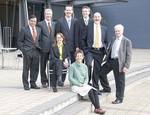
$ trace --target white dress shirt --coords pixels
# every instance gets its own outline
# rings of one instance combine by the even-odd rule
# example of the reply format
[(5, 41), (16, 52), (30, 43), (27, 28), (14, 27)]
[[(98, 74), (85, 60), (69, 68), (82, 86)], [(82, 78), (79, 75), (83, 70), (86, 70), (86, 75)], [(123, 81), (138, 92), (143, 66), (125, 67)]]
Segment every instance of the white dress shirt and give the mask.
[(111, 58), (118, 58), (119, 50), (122, 38), (122, 36), (120, 37), (115, 39), (115, 40), (112, 47)]
[(48, 23), (49, 23), (51, 27), (51, 21), (48, 22), (46, 19), (45, 21), (47, 25), (48, 28)]
[[(30, 31), (33, 37), (33, 29), (29, 24)], [(37, 36), (37, 34), (36, 27), (34, 27), (34, 30)]]
[(71, 18), (67, 18), (66, 16), (66, 19), (68, 24), (69, 30), (71, 26)]
[(89, 17), (85, 18), (83, 17), (84, 22), (87, 27), (89, 21)]

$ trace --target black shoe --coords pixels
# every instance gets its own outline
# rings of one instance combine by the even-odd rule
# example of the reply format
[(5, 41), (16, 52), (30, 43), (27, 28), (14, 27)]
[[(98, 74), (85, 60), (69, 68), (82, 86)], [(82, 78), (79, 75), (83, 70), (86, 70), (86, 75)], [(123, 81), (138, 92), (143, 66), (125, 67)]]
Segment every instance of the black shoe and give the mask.
[(116, 101), (112, 101), (112, 104), (117, 104), (122, 103), (122, 100), (118, 99), (114, 100)]
[(102, 93), (111, 93), (111, 90), (107, 90), (104, 89), (99, 91)]
[(24, 90), (30, 90), (30, 88), (28, 87), (24, 87)]
[(34, 89), (39, 89), (41, 88), (36, 85), (31, 85), (31, 88)]
[(48, 84), (42, 84), (42, 88), (47, 88), (48, 86)]
[(57, 88), (56, 87), (52, 87), (53, 91), (53, 92), (57, 92)]

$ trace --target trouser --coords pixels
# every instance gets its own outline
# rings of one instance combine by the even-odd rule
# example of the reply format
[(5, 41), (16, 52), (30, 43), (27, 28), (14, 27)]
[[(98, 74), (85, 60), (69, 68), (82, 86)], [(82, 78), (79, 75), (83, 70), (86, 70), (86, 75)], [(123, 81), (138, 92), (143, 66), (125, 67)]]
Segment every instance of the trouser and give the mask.
[[(103, 82), (106, 82), (104, 83), (108, 82), (107, 78), (107, 74), (112, 70), (113, 70), (114, 78), (115, 78), (116, 90), (116, 98), (122, 100), (123, 100), (125, 87), (125, 73), (123, 72), (119, 72), (119, 64), (118, 59), (110, 59), (102, 66), (101, 70), (103, 71), (100, 71), (101, 75), (101, 77), (102, 75), (104, 79), (105, 78)], [(107, 85), (109, 85), (108, 83)]]
[(34, 50), (27, 52), (24, 54), (23, 55), (23, 70), (22, 79), (24, 87), (28, 87), (29, 86), (28, 79), (29, 69), (30, 71), (30, 84), (34, 86), (38, 76), (39, 70), (39, 53), (36, 49), (32, 49)]
[(104, 81), (100, 79), (104, 79), (101, 77), (103, 76), (101, 76), (99, 71), (101, 70), (101, 63), (102, 63), (105, 52), (104, 50), (106, 49), (103, 48), (99, 48), (101, 49), (91, 49), (90, 52), (91, 57), (94, 59), (94, 64), (93, 71), (92, 80), (93, 86), (97, 89), (99, 89), (99, 83), (98, 85), (99, 81), (99, 79), (101, 84), (103, 87), (104, 82), (103, 84), (101, 81)]
[(48, 83), (48, 81), (46, 71), (46, 65), (48, 61), (49, 57), (49, 53), (45, 52), (41, 52), (40, 63), (40, 67), (41, 79), (41, 83), (44, 84)]
[(62, 60), (56, 59), (58, 60), (56, 60), (53, 62), (52, 63), (54, 64), (50, 64), (50, 69), (54, 70), (52, 71), (54, 72), (50, 75), (51, 77), (50, 78), (51, 80), (50, 81), (52, 82), (50, 83), (52, 87), (56, 87), (57, 86), (57, 82), (59, 79), (59, 82), (64, 82), (66, 77), (66, 73), (63, 73), (63, 70), (64, 68)]
[(98, 94), (96, 90), (92, 89), (88, 92), (88, 95), (92, 103), (96, 109), (100, 108), (100, 106)]

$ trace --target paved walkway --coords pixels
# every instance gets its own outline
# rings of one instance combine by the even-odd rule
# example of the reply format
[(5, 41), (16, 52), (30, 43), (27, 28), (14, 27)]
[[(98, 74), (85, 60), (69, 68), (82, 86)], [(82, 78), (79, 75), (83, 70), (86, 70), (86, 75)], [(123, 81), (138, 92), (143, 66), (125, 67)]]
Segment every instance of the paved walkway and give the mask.
[(150, 87), (150, 71), (149, 74), (148, 72), (149, 76), (149, 77), (141, 80), (130, 85), (126, 87), (126, 89), (124, 101), (122, 104), (118, 104), (118, 105), (111, 104), (111, 101), (114, 100), (115, 94), (113, 94), (109, 95), (107, 103), (106, 103), (103, 105), (102, 105), (107, 111), (105, 115), (150, 115), (150, 90), (149, 92)]
[[(54, 99), (55, 98), (60, 96), (60, 97), (64, 94), (69, 91), (68, 85), (67, 84), (64, 88), (60, 88), (58, 89), (59, 93), (54, 93), (53, 92), (46, 89), (35, 90), (31, 89), (30, 91), (24, 91), (22, 87), (21, 76), (22, 71), (21, 69), (17, 70), (11, 70), (7, 68), (5, 69), (1, 69), (0, 72), (0, 115), (18, 115), (46, 102)], [(149, 90), (150, 88), (150, 81), (148, 78), (146, 81), (140, 82), (141, 84), (136, 85), (127, 91), (126, 94), (125, 100), (129, 99), (130, 104), (131, 106), (128, 105), (128, 101), (125, 101), (123, 104), (119, 105), (112, 106), (112, 104), (108, 103), (106, 103), (103, 105), (106, 109), (108, 115), (129, 115), (130, 112), (138, 113), (142, 110), (139, 108), (145, 108), (143, 109), (142, 109), (144, 114), (131, 114), (134, 115), (146, 115), (150, 114), (149, 112), (150, 108), (149, 109), (150, 105), (144, 105), (149, 102), (150, 96)], [(143, 50), (137, 49), (132, 51), (134, 52), (131, 68), (150, 64), (150, 50)], [(12, 67), (14, 66), (18, 68), (19, 67), (20, 68), (22, 63), (21, 60), (16, 57), (15, 58), (16, 54), (11, 54), (11, 56), (6, 56), (13, 60), (13, 63), (11, 60)], [(109, 98), (107, 99), (111, 100), (107, 102), (111, 102), (114, 98), (113, 92)], [(40, 78), (39, 76), (37, 83), (39, 86), (40, 84)], [(5, 60), (5, 65), (9, 65), (7, 62), (7, 57)], [(125, 114), (123, 113), (125, 110)], [(121, 114), (119, 113), (122, 112)]]
[[(149, 92), (150, 86), (150, 71), (145, 74), (142, 74), (147, 76), (147, 77), (141, 80), (135, 82), (127, 86), (126, 87), (124, 102), (121, 104), (115, 104), (117, 105), (110, 103), (114, 100), (115, 96), (115, 93), (107, 94), (109, 95), (105, 97), (107, 98), (101, 102), (102, 108), (106, 110), (106, 111), (105, 115), (150, 115), (150, 90)], [(88, 107), (75, 115), (84, 115), (82, 114), (89, 115), (95, 115), (95, 113), (93, 113), (94, 109), (94, 107), (92, 107), (92, 111), (91, 112), (90, 102), (81, 102), (82, 106), (86, 106)], [(101, 99), (101, 96), (100, 97)], [(83, 104), (84, 103), (86, 104)]]

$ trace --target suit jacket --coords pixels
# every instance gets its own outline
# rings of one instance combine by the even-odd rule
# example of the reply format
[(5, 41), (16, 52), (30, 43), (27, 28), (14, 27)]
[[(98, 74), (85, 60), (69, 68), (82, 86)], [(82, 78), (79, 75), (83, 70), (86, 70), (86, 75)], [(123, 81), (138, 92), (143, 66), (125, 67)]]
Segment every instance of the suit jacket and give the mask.
[[(130, 66), (132, 55), (132, 44), (131, 40), (130, 40), (124, 36), (123, 37), (120, 45), (118, 58), (119, 66), (119, 70), (121, 73), (124, 67), (129, 68)], [(112, 58), (111, 57), (111, 54), (112, 46), (115, 40), (114, 38), (110, 46), (108, 53), (108, 59)]]
[(34, 49), (40, 50), (41, 48), (39, 44), (40, 44), (41, 38), (41, 29), (37, 27), (36, 26), (37, 35), (36, 40), (34, 43), (32, 36), (32, 34), (30, 30), (29, 26), (25, 26), (27, 27), (23, 27), (19, 33), (19, 35), (17, 41), (18, 47), (22, 52), (24, 54), (28, 53), (32, 51)]
[(59, 19), (56, 25), (56, 33), (59, 33), (60, 32), (64, 35), (66, 43), (68, 46), (70, 51), (74, 51), (77, 46), (78, 48), (78, 27), (77, 20), (73, 18), (71, 20), (71, 24), (70, 29), (69, 29), (66, 18), (64, 17), (63, 17)]
[[(94, 39), (94, 22), (92, 23), (90, 23), (88, 27), (88, 29), (87, 42), (88, 48), (92, 48), (93, 43)], [(108, 43), (107, 32), (107, 27), (101, 25), (101, 29), (102, 37), (101, 36), (103, 47), (106, 49)]]
[[(68, 61), (70, 58), (70, 54), (68, 50), (68, 48), (66, 44), (65, 43), (62, 50), (62, 54), (63, 62), (67, 57)], [(58, 46), (54, 46), (53, 48), (52, 46), (52, 50), (53, 58), (51, 59), (57, 60), (61, 60), (59, 59), (60, 55), (59, 51)]]
[(79, 47), (82, 49), (87, 48), (87, 33), (88, 25), (91, 25), (89, 24), (92, 23), (92, 19), (90, 18), (89, 17), (89, 21), (87, 26), (85, 23), (83, 17), (82, 17), (78, 20), (79, 26)]
[(55, 24), (53, 21), (51, 24), (51, 31), (49, 34), (48, 27), (45, 20), (44, 20), (40, 22), (39, 21), (38, 25), (41, 29), (41, 41), (40, 45), (42, 49), (43, 52), (49, 52), (50, 50), (50, 48), (54, 41), (55, 29)]

